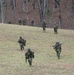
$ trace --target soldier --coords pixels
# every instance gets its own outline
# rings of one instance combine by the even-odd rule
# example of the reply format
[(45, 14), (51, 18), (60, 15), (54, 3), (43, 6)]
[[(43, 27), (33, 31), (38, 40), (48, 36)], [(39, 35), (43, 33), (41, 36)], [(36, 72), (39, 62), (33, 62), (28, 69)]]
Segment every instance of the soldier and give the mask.
[(26, 25), (26, 19), (23, 19), (22, 23), (24, 24), (22, 25)]
[(29, 50), (25, 53), (25, 59), (27, 63), (27, 59), (28, 61), (30, 66), (32, 66), (32, 60), (34, 57), (34, 52), (31, 51), (31, 49), (27, 49)]
[(22, 23), (22, 22), (20, 18), (19, 18), (18, 22), (20, 26)]
[(54, 29), (54, 33), (57, 34), (58, 32), (57, 33), (58, 26), (55, 26)]
[(34, 26), (34, 20), (32, 18), (31, 25)]
[(56, 43), (53, 47), (57, 54), (58, 59), (60, 59), (61, 49), (61, 45), (63, 45), (58, 42), (56, 42)]
[(26, 47), (26, 40), (24, 40), (20, 35), (20, 37), (18, 41), (19, 45), (20, 43), (20, 49), (23, 50), (24, 48), (25, 45)]
[(8, 21), (8, 24), (11, 24), (11, 21)]
[(47, 30), (46, 29), (46, 24), (45, 19), (43, 23), (42, 22), (43, 31)]

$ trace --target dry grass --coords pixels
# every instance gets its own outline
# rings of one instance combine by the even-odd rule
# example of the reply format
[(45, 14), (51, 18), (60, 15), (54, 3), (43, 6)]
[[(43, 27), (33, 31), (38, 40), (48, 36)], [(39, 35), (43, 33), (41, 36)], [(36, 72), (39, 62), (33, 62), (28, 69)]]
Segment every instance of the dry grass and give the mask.
[[(67, 30), (59, 29), (59, 34), (57, 34), (57, 35), (53, 33), (53, 29), (47, 28), (45, 33), (44, 31), (43, 33), (42, 28), (34, 27), (22, 26), (14, 25), (0, 24), (0, 75), (74, 75), (74, 31), (72, 30)], [(35, 59), (33, 61), (33, 65), (34, 66), (30, 67), (27, 62), (26, 64), (24, 57), (24, 53), (28, 50), (26, 49), (31, 48), (35, 53)], [(62, 50), (61, 59), (59, 60), (57, 59), (56, 54), (52, 47), (52, 46), (56, 41), (60, 41), (62, 44)], [(27, 40), (27, 44), (24, 50), (25, 51), (20, 51), (19, 44), (17, 43), (17, 39), (18, 40), (20, 35), (24, 37), (23, 38)]]

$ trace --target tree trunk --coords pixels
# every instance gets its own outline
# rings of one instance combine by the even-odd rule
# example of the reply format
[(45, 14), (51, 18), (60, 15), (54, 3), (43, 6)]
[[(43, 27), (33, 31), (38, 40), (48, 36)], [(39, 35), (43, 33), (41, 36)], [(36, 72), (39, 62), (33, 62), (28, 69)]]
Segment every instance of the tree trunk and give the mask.
[(28, 13), (28, 0), (23, 0), (23, 11), (26, 13)]
[(59, 14), (58, 13), (59, 20), (59, 24), (62, 29), (62, 21), (61, 14), (60, 3), (61, 0), (54, 0), (56, 5), (57, 5)]
[(5, 18), (4, 23), (5, 23), (7, 19), (7, 7), (8, 3), (7, 0), (3, 0), (3, 4), (4, 10), (3, 9), (4, 13), (4, 20)]
[(47, 3), (46, 1), (48, 0), (38, 0), (39, 13), (40, 17), (40, 22), (42, 25), (43, 21), (44, 20), (45, 20), (46, 7)]
[(1, 16), (1, 0), (0, 2), (0, 18)]
[(72, 23), (72, 28), (74, 28), (74, 0), (72, 0), (72, 4), (71, 9), (72, 7), (71, 11)]
[(34, 10), (35, 8), (35, 6), (36, 0), (32, 0), (32, 5)]
[(15, 16), (16, 14), (15, 10), (16, 4), (16, 0), (13, 0), (12, 7), (12, 13), (15, 23), (16, 21), (16, 17)]
[(59, 24), (62, 29), (62, 22), (61, 13), (60, 4), (60, 0), (57, 1), (59, 2), (58, 6), (59, 18)]
[(72, 0), (72, 17), (74, 17), (74, 0)]
[(4, 17), (3, 6), (3, 2), (4, 1), (0, 0), (1, 2), (0, 1), (1, 5), (1, 15), (2, 23), (4, 23)]

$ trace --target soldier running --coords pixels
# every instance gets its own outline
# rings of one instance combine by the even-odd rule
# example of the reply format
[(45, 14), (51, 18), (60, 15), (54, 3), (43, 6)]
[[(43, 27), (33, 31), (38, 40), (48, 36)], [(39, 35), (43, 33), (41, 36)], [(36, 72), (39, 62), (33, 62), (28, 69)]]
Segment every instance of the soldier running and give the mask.
[(61, 45), (63, 45), (59, 43), (61, 42), (55, 42), (57, 43), (53, 46), (52, 46), (56, 52), (57, 54), (58, 59), (60, 59), (61, 49)]
[(27, 63), (27, 59), (28, 61), (30, 66), (32, 66), (32, 60), (34, 57), (34, 52), (31, 51), (31, 49), (27, 49), (29, 50), (25, 53), (25, 59)]

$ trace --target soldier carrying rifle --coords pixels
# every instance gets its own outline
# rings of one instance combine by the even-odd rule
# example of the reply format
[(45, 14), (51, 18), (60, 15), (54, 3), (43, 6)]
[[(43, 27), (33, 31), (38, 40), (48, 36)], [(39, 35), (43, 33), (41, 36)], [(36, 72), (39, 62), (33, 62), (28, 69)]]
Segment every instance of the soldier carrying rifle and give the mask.
[(55, 42), (57, 43), (53, 46), (52, 45), (53, 48), (56, 52), (58, 59), (60, 59), (61, 49), (61, 45), (63, 45), (59, 42)]

